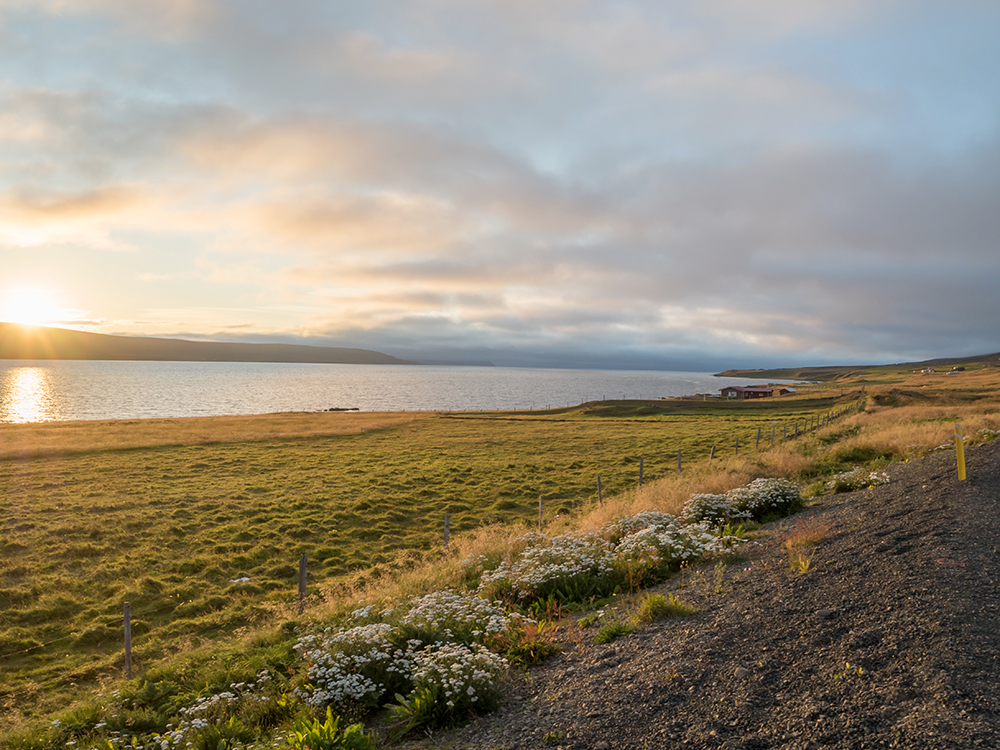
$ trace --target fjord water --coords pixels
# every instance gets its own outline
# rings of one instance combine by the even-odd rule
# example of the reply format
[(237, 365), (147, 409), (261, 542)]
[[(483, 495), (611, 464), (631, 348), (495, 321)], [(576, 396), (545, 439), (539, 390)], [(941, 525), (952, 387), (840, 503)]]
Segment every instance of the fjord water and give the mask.
[(486, 367), (317, 364), (88, 361), (0, 361), (0, 423), (80, 420), (164, 418), (253, 414), (350, 408), (368, 411), (535, 409), (576, 405), (590, 400), (654, 398), (716, 392), (725, 386), (747, 384), (745, 379), (717, 378), (708, 373), (649, 371), (585, 370)]

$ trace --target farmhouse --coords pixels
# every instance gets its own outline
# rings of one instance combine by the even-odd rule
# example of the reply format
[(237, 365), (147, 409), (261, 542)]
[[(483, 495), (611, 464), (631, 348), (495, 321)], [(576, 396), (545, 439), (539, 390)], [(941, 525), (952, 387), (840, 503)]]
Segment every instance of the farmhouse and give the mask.
[(766, 398), (778, 395), (784, 395), (795, 392), (794, 389), (779, 387), (749, 387), (732, 386), (720, 390), (721, 396), (725, 398), (751, 399), (760, 398)]

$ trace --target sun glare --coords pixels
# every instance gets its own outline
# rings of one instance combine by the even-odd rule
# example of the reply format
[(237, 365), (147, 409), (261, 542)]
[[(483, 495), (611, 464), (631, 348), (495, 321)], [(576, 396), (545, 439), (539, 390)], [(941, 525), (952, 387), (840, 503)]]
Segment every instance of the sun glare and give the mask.
[(13, 323), (36, 326), (59, 321), (65, 314), (65, 310), (56, 304), (50, 291), (39, 289), (16, 289), (8, 291), (0, 309), (0, 320)]

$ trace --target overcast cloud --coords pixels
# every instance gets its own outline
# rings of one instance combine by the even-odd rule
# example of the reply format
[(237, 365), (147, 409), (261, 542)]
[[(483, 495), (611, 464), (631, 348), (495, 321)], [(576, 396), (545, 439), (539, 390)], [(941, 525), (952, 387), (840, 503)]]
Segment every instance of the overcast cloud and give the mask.
[(1000, 5), (992, 0), (767, 0), (611, 1), (563, 0), (367, 0), (363, 3), (222, 0), (0, 0), (0, 290), (28, 287), (55, 290), (67, 311), (65, 324), (100, 332), (359, 346), (406, 357), (573, 366), (706, 368), (794, 363), (890, 361), (997, 351), (1000, 316)]

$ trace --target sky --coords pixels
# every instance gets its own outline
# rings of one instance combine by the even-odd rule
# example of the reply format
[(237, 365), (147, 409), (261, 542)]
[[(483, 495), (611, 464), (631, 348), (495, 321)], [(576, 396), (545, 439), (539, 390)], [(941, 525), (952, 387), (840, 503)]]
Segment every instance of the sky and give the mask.
[(489, 362), (506, 365), (680, 369), (906, 361), (1000, 351), (1000, 4), (993, 0), (607, 0), (281, 0), (0, 0), (0, 320), (22, 319), (103, 333), (366, 348), (423, 361)]

